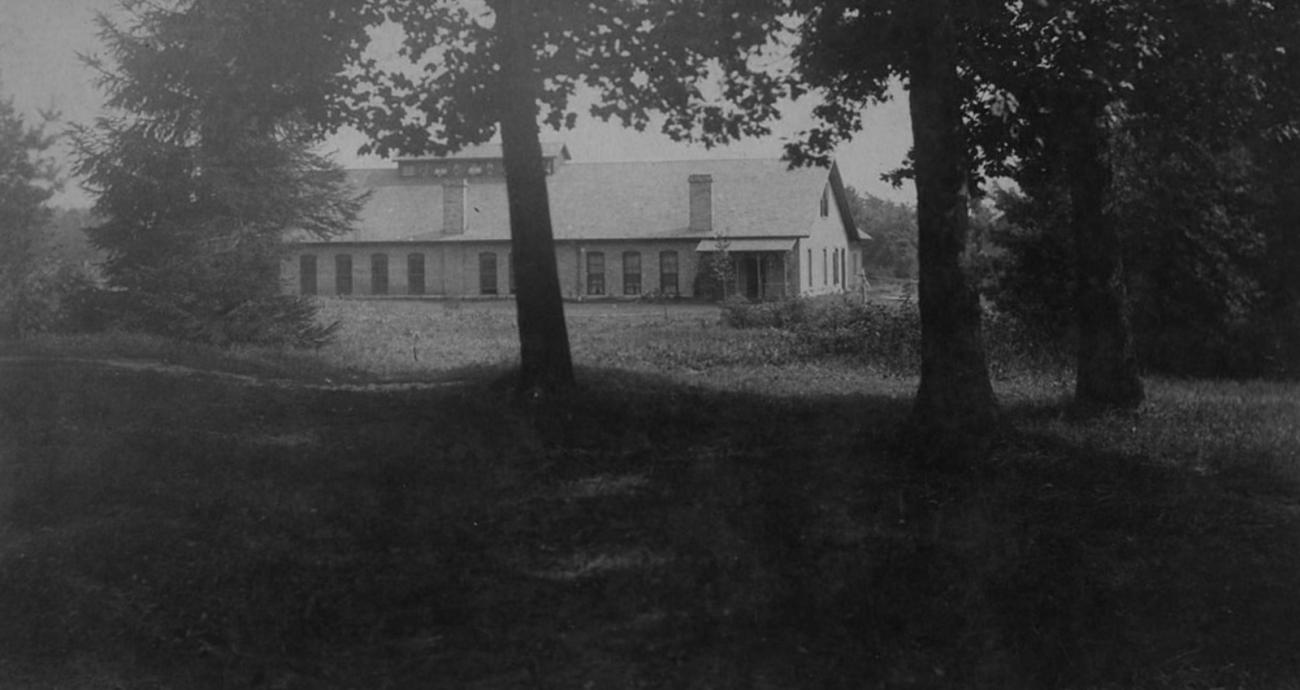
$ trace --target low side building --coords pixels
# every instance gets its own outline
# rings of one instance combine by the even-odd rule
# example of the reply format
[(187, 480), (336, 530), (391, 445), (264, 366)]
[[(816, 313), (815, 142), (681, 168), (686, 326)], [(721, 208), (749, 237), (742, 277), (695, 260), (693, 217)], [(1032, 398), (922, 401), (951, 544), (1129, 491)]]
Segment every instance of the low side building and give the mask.
[[(866, 235), (854, 228), (837, 168), (788, 170), (782, 161), (757, 159), (580, 163), (571, 161), (566, 147), (551, 144), (544, 152), (561, 289), (567, 299), (666, 297), (719, 298), (724, 277), (726, 293), (760, 301), (855, 290)], [(356, 229), (328, 241), (296, 241), (284, 261), (282, 273), (286, 292), (346, 297), (501, 297), (513, 292), (507, 197), (500, 148), (485, 145), (449, 158), (399, 160), (394, 168), (349, 171), (353, 186), (370, 194)]]

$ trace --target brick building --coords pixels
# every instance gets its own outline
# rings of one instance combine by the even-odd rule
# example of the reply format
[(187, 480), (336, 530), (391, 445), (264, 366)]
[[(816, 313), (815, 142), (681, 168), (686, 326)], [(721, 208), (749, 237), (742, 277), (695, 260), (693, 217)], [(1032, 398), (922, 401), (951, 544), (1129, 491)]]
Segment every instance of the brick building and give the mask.
[[(706, 296), (710, 284), (702, 267), (707, 256), (723, 256), (731, 277), (728, 292), (758, 300), (854, 290), (861, 263), (861, 242), (868, 239), (849, 220), (842, 182), (836, 168), (789, 170), (780, 160), (722, 160), (592, 163), (572, 162), (565, 146), (550, 145), (544, 151), (561, 289), (566, 299), (631, 298), (652, 294), (685, 297)], [(295, 242), (283, 264), (285, 291), (330, 296), (376, 297), (383, 296), (488, 297), (509, 295), (512, 290), (508, 208), (500, 148), (485, 145), (445, 159), (399, 159), (395, 168), (349, 171), (353, 185), (371, 193), (355, 230), (332, 240)]]

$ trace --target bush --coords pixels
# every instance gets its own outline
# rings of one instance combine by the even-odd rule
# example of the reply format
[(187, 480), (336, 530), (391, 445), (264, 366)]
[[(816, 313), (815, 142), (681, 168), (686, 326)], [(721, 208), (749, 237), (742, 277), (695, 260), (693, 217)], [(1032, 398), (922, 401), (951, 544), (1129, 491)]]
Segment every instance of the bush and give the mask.
[(751, 302), (744, 298), (734, 296), (729, 298), (721, 304), (721, 317), (723, 324), (735, 328), (774, 328), (789, 329), (806, 320), (806, 300), (785, 300), (774, 302)]
[(65, 332), (77, 330), (76, 306), (79, 294), (93, 288), (93, 280), (86, 269), (78, 265), (62, 261), (48, 260), (37, 264), (25, 275), (14, 293), (0, 299), (0, 323), (4, 323), (10, 335), (21, 337), (50, 332)]
[[(895, 303), (875, 302), (864, 303), (846, 295), (752, 304), (741, 300), (723, 304), (723, 323), (734, 328), (772, 328), (792, 333), (795, 338), (795, 349), (798, 357), (810, 359), (845, 356), (855, 358), (900, 375), (917, 375), (920, 369), (921, 328), (918, 304), (909, 297)], [(991, 370), (996, 375), (1027, 371), (1049, 371), (1065, 366), (1069, 358), (1068, 340), (1053, 337), (1051, 333), (1028, 324), (1014, 315), (995, 310), (986, 310), (982, 330), (986, 352)]]
[(288, 296), (272, 296), (250, 300), (220, 309), (198, 309), (173, 297), (124, 290), (83, 289), (70, 300), (66, 321), (69, 330), (81, 332), (97, 332), (111, 329), (154, 334), (189, 342), (225, 347), (236, 345), (279, 346), (318, 348), (330, 342), (339, 326), (338, 322), (322, 325), (317, 321), (315, 304), (310, 299)]

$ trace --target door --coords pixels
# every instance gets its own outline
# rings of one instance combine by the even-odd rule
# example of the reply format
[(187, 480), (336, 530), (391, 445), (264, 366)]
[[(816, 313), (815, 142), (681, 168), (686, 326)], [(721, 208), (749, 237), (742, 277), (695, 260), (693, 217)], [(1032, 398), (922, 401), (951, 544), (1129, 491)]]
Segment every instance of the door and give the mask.
[(762, 264), (759, 256), (754, 255), (741, 258), (742, 281), (744, 282), (744, 293), (747, 298), (753, 301), (761, 300), (763, 293), (762, 289), (763, 277)]

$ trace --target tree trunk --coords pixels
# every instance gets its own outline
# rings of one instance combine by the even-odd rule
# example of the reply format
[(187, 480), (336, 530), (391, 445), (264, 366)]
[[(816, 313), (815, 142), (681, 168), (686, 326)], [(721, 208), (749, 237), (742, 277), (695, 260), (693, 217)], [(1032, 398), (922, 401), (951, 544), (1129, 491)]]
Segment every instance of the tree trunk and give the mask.
[(552, 391), (573, 384), (574, 377), (555, 254), (546, 176), (537, 123), (539, 82), (531, 41), (528, 36), (523, 9), (528, 4), (522, 0), (501, 0), (494, 3), (500, 47), (501, 80), (497, 97), (506, 179), (516, 290), (517, 317), (521, 348), (521, 368), (518, 383), (520, 391)]
[(1071, 221), (1077, 260), (1077, 284), (1076, 305), (1079, 333), (1077, 360), (1075, 403), (1081, 410), (1133, 409), (1144, 400), (1143, 386), (1139, 375), (1127, 307), (1121, 240), (1113, 215), (1107, 211), (1107, 194), (1111, 191), (1112, 177), (1107, 154), (1106, 134), (1094, 109), (1080, 108), (1070, 135), (1066, 160), (1071, 196)]
[(981, 339), (979, 297), (961, 262), (968, 231), (968, 170), (961, 107), (961, 86), (957, 72), (956, 36), (948, 1), (932, 0), (917, 10), (919, 40), (911, 59), (909, 78), (909, 101), (913, 131), (919, 241), (919, 291), (922, 328), (921, 379), (912, 414), (911, 429), (923, 462), (960, 468), (983, 459), (991, 446), (998, 416)]

